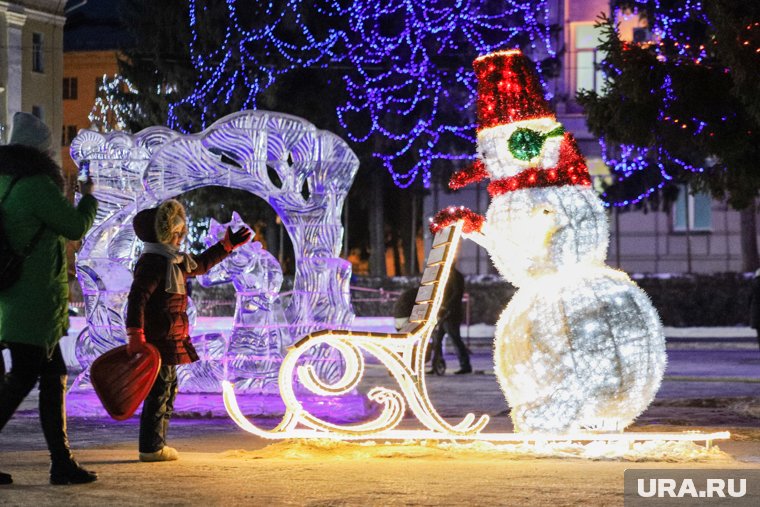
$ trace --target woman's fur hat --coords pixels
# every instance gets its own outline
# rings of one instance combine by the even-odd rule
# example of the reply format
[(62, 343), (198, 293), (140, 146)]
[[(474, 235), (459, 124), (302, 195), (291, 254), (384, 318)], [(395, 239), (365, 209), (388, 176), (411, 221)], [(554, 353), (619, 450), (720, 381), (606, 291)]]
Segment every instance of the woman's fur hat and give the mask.
[(174, 233), (178, 228), (186, 226), (186, 213), (182, 204), (178, 201), (174, 199), (170, 199), (165, 201), (158, 207), (155, 219), (155, 230), (158, 241), (162, 243), (170, 243)]

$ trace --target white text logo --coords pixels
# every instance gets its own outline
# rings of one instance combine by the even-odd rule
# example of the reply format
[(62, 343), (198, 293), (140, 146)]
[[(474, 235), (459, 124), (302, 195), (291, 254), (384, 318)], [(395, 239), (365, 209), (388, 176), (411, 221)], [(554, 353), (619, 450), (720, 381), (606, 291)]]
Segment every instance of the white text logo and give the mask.
[(687, 478), (680, 481), (668, 478), (656, 479), (645, 479), (639, 478), (637, 482), (637, 492), (640, 497), (658, 497), (685, 498), (683, 497), (702, 498), (731, 497), (736, 498), (743, 497), (746, 493), (746, 479), (706, 479), (706, 489), (698, 490), (693, 480)]

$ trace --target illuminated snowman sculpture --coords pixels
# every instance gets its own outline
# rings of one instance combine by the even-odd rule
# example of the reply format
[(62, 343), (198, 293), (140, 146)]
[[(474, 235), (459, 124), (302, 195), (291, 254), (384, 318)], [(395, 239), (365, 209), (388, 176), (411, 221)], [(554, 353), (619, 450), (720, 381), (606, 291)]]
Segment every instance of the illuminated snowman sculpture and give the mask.
[(485, 218), (465, 208), (451, 208), (441, 211), (430, 226), (434, 230), (463, 217), (466, 221), (465, 235), (486, 249), (502, 276), (518, 289), (498, 320), (495, 336), (495, 372), (511, 409), (511, 415), (516, 432), (622, 431), (651, 403), (659, 387), (667, 360), (661, 323), (649, 299), (625, 274), (604, 264), (608, 242), (608, 221), (603, 204), (592, 189), (587, 167), (573, 137), (558, 123), (543, 96), (539, 81), (528, 60), (518, 51), (500, 51), (479, 58), (473, 63), (478, 80), (478, 160), (473, 166), (454, 175), (449, 185), (454, 189), (488, 178), (491, 201)]

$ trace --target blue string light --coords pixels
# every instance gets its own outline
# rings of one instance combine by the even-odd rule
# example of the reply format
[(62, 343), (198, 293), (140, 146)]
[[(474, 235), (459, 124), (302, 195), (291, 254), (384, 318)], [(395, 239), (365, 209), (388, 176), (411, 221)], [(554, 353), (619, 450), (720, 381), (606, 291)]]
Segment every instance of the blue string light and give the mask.
[[(528, 41), (527, 53), (542, 57), (556, 57), (550, 35), (549, 0), (504, 0), (500, 3), (477, 0), (391, 0), (383, 3), (372, 0), (292, 0), (257, 4), (259, 23), (254, 27), (242, 26), (240, 8), (250, 9), (250, 3), (226, 0), (227, 23), (219, 47), (208, 48), (200, 32), (206, 10), (204, 1), (190, 0), (189, 16), (191, 60), (198, 76), (194, 92), (169, 107), (168, 126), (188, 132), (178, 119), (178, 108), (188, 106), (200, 112), (201, 124), (190, 127), (198, 131), (214, 120), (213, 113), (219, 101), (229, 102), (234, 92), (246, 91), (242, 107), (255, 109), (260, 95), (280, 77), (294, 70), (310, 67), (347, 68), (342, 80), (349, 99), (336, 110), (337, 119), (351, 141), (361, 143), (376, 139), (380, 149), (374, 154), (388, 171), (398, 187), (407, 188), (420, 177), (425, 188), (429, 186), (431, 165), (437, 160), (470, 159), (474, 150), (462, 155), (452, 153), (451, 138), (475, 144), (475, 118), (476, 81), (469, 61), (452, 65), (456, 58), (447, 55), (477, 55), (518, 45), (518, 38)], [(317, 26), (330, 26), (318, 33)]]

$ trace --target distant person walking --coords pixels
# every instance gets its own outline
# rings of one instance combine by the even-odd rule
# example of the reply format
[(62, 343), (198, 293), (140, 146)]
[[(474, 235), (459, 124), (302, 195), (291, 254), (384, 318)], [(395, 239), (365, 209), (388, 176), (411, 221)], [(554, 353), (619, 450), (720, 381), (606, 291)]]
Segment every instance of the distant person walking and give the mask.
[(758, 343), (760, 347), (760, 268), (754, 274), (751, 284), (750, 301), (750, 326), (756, 330)]
[(416, 296), (419, 288), (415, 287), (404, 290), (394, 304), (394, 326), (398, 332), (408, 323), (415, 304)]
[(469, 352), (461, 337), (460, 330), (464, 315), (462, 309), (462, 301), (465, 283), (463, 275), (456, 268), (452, 268), (444, 293), (444, 297), (438, 317), (438, 325), (432, 333), (432, 373), (436, 372), (436, 365), (443, 363), (443, 368), (445, 372), (445, 363), (442, 348), (444, 335), (448, 335), (455, 347), (460, 369), (454, 374), (467, 374), (472, 373)]
[[(97, 480), (97, 475), (81, 467), (75, 460), (70, 449), (66, 428), (65, 392), (67, 384), (67, 371), (58, 341), (68, 330), (68, 280), (65, 240), (80, 240), (94, 222), (98, 201), (92, 196), (93, 182), (89, 179), (80, 185), (81, 200), (75, 208), (63, 194), (64, 181), (61, 170), (48, 153), (52, 148), (51, 133), (45, 124), (31, 114), (18, 112), (14, 117), (9, 146), (0, 146), (0, 196), (5, 196), (2, 205), (2, 221), (10, 244), (17, 253), (30, 249), (30, 253), (24, 261), (19, 279), (10, 287), (0, 292), (0, 343), (10, 351), (12, 369), (0, 382), (0, 432), (24, 399), (39, 380), (39, 418), (51, 457), (50, 482), (57, 485), (87, 483)], [(0, 472), (0, 484), (12, 484), (12, 476)]]
[[(444, 293), (437, 324), (431, 335), (432, 343), (428, 351), (432, 351), (432, 365), (429, 374), (444, 375), (446, 367), (442, 349), (444, 336), (448, 334), (455, 346), (460, 366), (459, 370), (454, 374), (467, 374), (472, 372), (469, 352), (461, 337), (460, 328), (463, 318), (462, 306), (461, 302), (464, 294), (464, 277), (456, 268), (452, 268)], [(413, 309), (418, 288), (404, 290), (397, 300), (394, 306), (394, 325), (398, 331), (407, 323)]]

